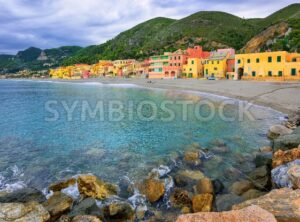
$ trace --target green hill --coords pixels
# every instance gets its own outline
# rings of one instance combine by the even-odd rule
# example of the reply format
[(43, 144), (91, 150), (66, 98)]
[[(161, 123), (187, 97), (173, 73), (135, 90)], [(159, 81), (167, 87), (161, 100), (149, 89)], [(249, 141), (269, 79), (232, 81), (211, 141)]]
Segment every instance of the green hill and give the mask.
[(149, 20), (121, 33), (114, 38), (102, 44), (89, 46), (85, 48), (75, 47), (63, 47), (55, 49), (44, 50), (48, 60), (37, 60), (43, 50), (32, 47), (12, 57), (0, 57), (0, 73), (24, 69), (24, 68), (36, 70), (43, 69), (60, 65), (68, 65), (78, 63), (94, 63), (101, 59), (121, 59), (130, 58), (141, 59), (146, 58), (154, 54), (161, 53), (165, 51), (173, 51), (179, 48), (184, 48), (196, 44), (202, 45), (204, 49), (209, 50), (226, 47), (232, 47), (239, 51), (250, 40), (269, 27), (280, 22), (284, 21), (292, 28), (289, 35), (279, 39), (273, 44), (266, 47), (276, 50), (300, 51), (300, 4), (293, 4), (282, 9), (263, 19), (244, 19), (224, 12), (206, 11), (199, 12), (179, 20), (160, 17)]

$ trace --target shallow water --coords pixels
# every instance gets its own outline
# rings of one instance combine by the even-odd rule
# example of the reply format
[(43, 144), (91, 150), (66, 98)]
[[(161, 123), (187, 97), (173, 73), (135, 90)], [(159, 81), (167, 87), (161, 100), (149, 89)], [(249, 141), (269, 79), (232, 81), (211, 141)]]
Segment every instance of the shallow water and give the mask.
[[(72, 83), (2, 80), (0, 86), (0, 190), (12, 190), (27, 186), (32, 186), (42, 190), (52, 182), (81, 173), (93, 173), (108, 181), (116, 183), (125, 176), (136, 182), (146, 176), (152, 169), (161, 165), (170, 165), (177, 154), (181, 154), (194, 143), (198, 143), (202, 147), (208, 150), (219, 140), (226, 144), (231, 151), (225, 155), (215, 156), (201, 166), (201, 170), (212, 179), (219, 178), (226, 182), (232, 169), (235, 168), (246, 171), (253, 166), (243, 160), (252, 158), (251, 154), (261, 146), (270, 144), (265, 135), (270, 125), (280, 122), (280, 118), (283, 114), (267, 108), (256, 106), (251, 106), (251, 112), (255, 119), (251, 120), (245, 118), (241, 121), (225, 121), (217, 114), (210, 122), (197, 119), (194, 114), (195, 105), (191, 105), (187, 112), (187, 120), (182, 119), (182, 105), (174, 104), (169, 106), (175, 113), (175, 119), (171, 121), (161, 121), (167, 114), (162, 110), (158, 108), (156, 117), (150, 121), (144, 121), (137, 117), (136, 110), (140, 101), (149, 101), (159, 104), (167, 100), (172, 102), (181, 101), (191, 101), (195, 103), (205, 100), (211, 102), (215, 108), (219, 108), (222, 101), (233, 101), (238, 105), (239, 101), (210, 95), (185, 91), (151, 90), (131, 85), (106, 85), (95, 83)], [(83, 102), (88, 102), (93, 108), (99, 100), (103, 102), (105, 115), (103, 122), (98, 115), (94, 118), (87, 117), (85, 121), (81, 120)], [(124, 119), (120, 121), (109, 121), (108, 103), (113, 100), (122, 102), (124, 106)], [(47, 101), (57, 101), (51, 107), (59, 112), (59, 118), (54, 121), (46, 120), (54, 115), (45, 108)], [(62, 103), (70, 105), (77, 101), (78, 103), (74, 110), (71, 121), (67, 121), (67, 114)], [(226, 116), (237, 116), (237, 106), (233, 105), (227, 105), (225, 111)], [(142, 110), (143, 116), (150, 117), (152, 112), (150, 106), (146, 106)], [(209, 114), (208, 109), (204, 107), (200, 110), (200, 114)]]

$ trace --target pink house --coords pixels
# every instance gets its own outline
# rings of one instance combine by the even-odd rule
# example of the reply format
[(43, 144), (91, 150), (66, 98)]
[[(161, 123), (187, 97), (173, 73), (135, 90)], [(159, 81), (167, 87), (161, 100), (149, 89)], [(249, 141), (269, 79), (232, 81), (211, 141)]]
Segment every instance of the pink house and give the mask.
[(184, 50), (179, 49), (173, 53), (170, 53), (169, 58), (169, 62), (168, 66), (164, 66), (163, 71), (166, 79), (167, 78), (172, 78), (179, 77), (181, 74), (183, 65), (187, 63), (187, 60), (188, 56), (186, 51)]
[(86, 70), (84, 72), (83, 70), (82, 78), (84, 79), (88, 79), (89, 78), (91, 74), (90, 71)]
[(189, 48), (186, 50), (189, 58), (202, 58), (204, 59), (209, 57), (210, 56), (210, 52), (207, 51), (203, 51), (202, 47), (200, 46), (196, 46), (192, 48)]

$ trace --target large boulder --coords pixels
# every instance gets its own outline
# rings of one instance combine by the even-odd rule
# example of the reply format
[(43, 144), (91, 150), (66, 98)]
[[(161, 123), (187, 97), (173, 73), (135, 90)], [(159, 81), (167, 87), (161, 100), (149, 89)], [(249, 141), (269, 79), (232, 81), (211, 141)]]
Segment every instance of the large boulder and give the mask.
[(197, 170), (179, 170), (175, 176), (174, 177), (174, 181), (176, 185), (176, 186), (180, 187), (184, 187), (188, 185), (195, 185), (197, 182), (199, 180), (205, 177), (205, 176), (201, 171)]
[(11, 193), (7, 193), (0, 196), (0, 203), (10, 203), (15, 202), (24, 203), (32, 201), (35, 201), (39, 203), (46, 201), (46, 199), (42, 192), (36, 189), (30, 188), (24, 188)]
[(66, 188), (68, 187), (76, 184), (76, 180), (75, 178), (71, 178), (69, 179), (64, 181), (60, 181), (56, 183), (50, 185), (48, 189), (53, 191), (54, 192), (61, 191), (61, 190)]
[(125, 202), (113, 202), (103, 208), (103, 213), (105, 218), (109, 219), (111, 221), (133, 221), (134, 217), (134, 211), (130, 204), (129, 204)]
[(217, 213), (217, 212), (202, 213), (188, 214), (179, 216), (176, 222), (276, 222), (275, 218), (272, 214), (265, 210), (257, 206), (252, 206), (239, 210), (224, 212)]
[(79, 192), (85, 196), (94, 198), (102, 200), (107, 198), (113, 195), (116, 195), (118, 190), (117, 186), (112, 184), (106, 183), (101, 180), (95, 176), (93, 175), (80, 175), (77, 180), (78, 188)]
[(269, 169), (267, 166), (264, 166), (257, 168), (252, 172), (251, 172), (249, 176), (251, 180), (255, 187), (259, 189), (260, 190), (264, 190), (262, 191), (268, 190), (270, 189), (272, 185), (271, 181), (271, 177)]
[(235, 194), (224, 194), (220, 195), (217, 195), (215, 199), (216, 209), (218, 212), (231, 210), (232, 206), (236, 204), (240, 203), (244, 201), (244, 198)]
[(95, 199), (91, 198), (86, 198), (73, 207), (71, 211), (68, 215), (71, 219), (72, 218), (78, 215), (90, 215), (94, 216), (101, 217), (102, 215), (99, 208), (96, 203)]
[(0, 203), (0, 221), (3, 222), (45, 222), (49, 220), (50, 216), (48, 212), (43, 206), (36, 202), (30, 202), (26, 203)]
[(256, 199), (249, 200), (234, 206), (233, 207), (234, 210), (238, 210), (252, 205), (256, 205), (268, 211), (273, 214), (276, 218), (278, 222), (296, 222), (300, 221), (300, 190), (294, 190), (287, 188), (283, 188), (281, 189), (277, 189), (273, 190), (267, 194)]
[(213, 195), (211, 194), (198, 194), (200, 195), (195, 195), (192, 199), (192, 204), (193, 212), (210, 212), (212, 209)]
[(282, 125), (274, 125), (272, 126), (271, 126), (268, 132), (268, 138), (272, 139), (276, 139), (277, 138), (280, 136), (292, 134), (290, 133), (294, 132), (290, 129)]
[(47, 201), (43, 203), (44, 208), (49, 212), (51, 217), (51, 221), (55, 221), (57, 219), (62, 215), (69, 212), (72, 207), (73, 203), (73, 199), (67, 195), (60, 192), (55, 192)]
[(297, 159), (300, 159), (300, 148), (296, 148), (289, 150), (285, 151), (279, 150), (274, 153), (272, 161), (272, 167), (275, 168), (281, 165), (285, 164), (289, 162), (291, 162)]
[(204, 178), (199, 180), (196, 186), (196, 190), (198, 194), (203, 194), (208, 193), (213, 194), (214, 192), (213, 184), (211, 180), (208, 178)]
[(260, 167), (266, 165), (270, 166), (272, 165), (272, 161), (273, 153), (271, 152), (264, 152), (256, 154), (254, 162), (256, 167)]
[(266, 192), (260, 191), (255, 189), (251, 189), (247, 191), (241, 195), (244, 199), (244, 200), (248, 200), (257, 198), (266, 194), (268, 193)]
[(273, 184), (278, 188), (280, 188), (285, 187), (298, 189), (300, 185), (299, 182), (300, 177), (299, 173), (300, 165), (300, 160), (298, 159), (296, 160), (283, 165), (281, 165), (275, 168), (271, 171), (272, 179)]
[(241, 180), (243, 181), (238, 181), (232, 184), (231, 188), (230, 189), (231, 192), (237, 195), (240, 195), (253, 188), (254, 188), (254, 186), (252, 182), (247, 180)]
[(164, 183), (158, 180), (149, 178), (143, 181), (143, 182), (140, 186), (140, 192), (145, 195), (148, 200), (152, 203), (157, 201), (161, 198), (162, 198), (165, 192), (165, 187)]

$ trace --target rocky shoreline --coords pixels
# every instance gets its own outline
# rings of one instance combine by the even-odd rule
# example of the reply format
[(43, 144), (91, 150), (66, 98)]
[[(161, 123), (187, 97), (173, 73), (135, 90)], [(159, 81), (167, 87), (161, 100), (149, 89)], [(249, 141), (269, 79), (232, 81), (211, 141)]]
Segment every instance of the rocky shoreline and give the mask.
[[(247, 155), (234, 157), (240, 160), (240, 169), (232, 167), (223, 171), (224, 175), (231, 178), (230, 182), (225, 184), (219, 179), (213, 179), (200, 170), (200, 166), (206, 166), (207, 161), (214, 161), (216, 169), (224, 154), (229, 152), (229, 148), (222, 140), (217, 140), (212, 148), (208, 150), (196, 144), (191, 144), (188, 150), (182, 155), (174, 153), (174, 162), (167, 166), (160, 166), (152, 170), (144, 180), (134, 183), (129, 180), (123, 179), (117, 184), (108, 183), (90, 174), (81, 174), (49, 186), (46, 195), (40, 191), (32, 188), (26, 188), (10, 193), (0, 193), (0, 221), (57, 221), (61, 222), (138, 221), (176, 221), (180, 222), (199, 221), (280, 221), (300, 221), (300, 125), (300, 117), (296, 116), (280, 125), (272, 126), (268, 133), (272, 145), (268, 147), (262, 147), (251, 156)], [(255, 168), (247, 166), (255, 163)]]

